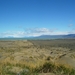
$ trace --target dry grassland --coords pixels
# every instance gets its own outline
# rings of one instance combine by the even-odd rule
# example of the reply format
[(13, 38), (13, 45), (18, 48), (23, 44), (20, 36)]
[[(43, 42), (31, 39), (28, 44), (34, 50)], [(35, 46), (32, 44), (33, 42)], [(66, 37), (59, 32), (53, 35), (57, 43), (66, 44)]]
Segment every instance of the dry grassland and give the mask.
[[(25, 74), (17, 74), (25, 70), (26, 72), (30, 70), (32, 71), (34, 69), (38, 67), (43, 66), (43, 64), (47, 62), (50, 63), (51, 63), (57, 66), (62, 65), (63, 65), (68, 68), (72, 68), (75, 69), (75, 45), (74, 47), (75, 43), (75, 39), (66, 39), (62, 40), (19, 40), (15, 41), (17, 40), (9, 41), (0, 41), (0, 75), (17, 75), (15, 74), (20, 75), (27, 75)], [(54, 75), (54, 73), (50, 73), (49, 74)], [(46, 74), (47, 75), (48, 73), (47, 74)]]

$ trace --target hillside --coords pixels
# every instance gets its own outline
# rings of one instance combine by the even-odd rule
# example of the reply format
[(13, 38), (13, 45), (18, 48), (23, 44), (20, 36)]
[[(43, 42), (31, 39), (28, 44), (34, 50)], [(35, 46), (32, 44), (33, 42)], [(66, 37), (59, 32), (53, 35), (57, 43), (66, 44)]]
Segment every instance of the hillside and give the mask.
[(70, 34), (66, 35), (42, 35), (34, 38), (39, 39), (66, 39), (64, 38), (68, 39), (73, 38), (71, 39), (75, 38), (75, 34)]

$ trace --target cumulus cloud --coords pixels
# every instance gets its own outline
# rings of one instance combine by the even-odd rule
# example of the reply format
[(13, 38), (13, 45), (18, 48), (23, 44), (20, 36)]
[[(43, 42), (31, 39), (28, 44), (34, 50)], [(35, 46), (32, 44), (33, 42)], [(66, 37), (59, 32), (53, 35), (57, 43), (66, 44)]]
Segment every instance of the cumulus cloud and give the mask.
[(54, 32), (52, 30), (45, 28), (32, 28), (27, 30), (30, 32), (35, 33), (43, 33)]
[(46, 35), (50, 35), (53, 31), (54, 33), (54, 29), (42, 28), (29, 28), (26, 30), (28, 35), (31, 36), (35, 36)]

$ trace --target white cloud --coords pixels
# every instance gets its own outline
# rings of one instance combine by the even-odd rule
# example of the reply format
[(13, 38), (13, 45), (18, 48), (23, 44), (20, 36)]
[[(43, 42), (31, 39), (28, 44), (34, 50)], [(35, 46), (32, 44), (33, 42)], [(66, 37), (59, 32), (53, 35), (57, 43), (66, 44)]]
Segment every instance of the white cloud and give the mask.
[(25, 35), (24, 36), (25, 32), (20, 31), (14, 32), (8, 31), (10, 32), (6, 32), (0, 33), (0, 37), (24, 37)]
[(25, 37), (34, 36), (47, 35), (66, 35), (70, 33), (74, 33), (75, 32), (70, 32), (66, 31), (62, 32), (64, 31), (58, 31), (55, 29), (41, 28), (30, 28), (24, 31), (14, 31), (16, 32), (12, 31), (9, 31), (1, 33), (0, 32), (0, 37)]
[(53, 32), (54, 31), (46, 28), (30, 28), (26, 30), (28, 31), (27, 32), (29, 36), (34, 36), (47, 35), (51, 35), (49, 34)]

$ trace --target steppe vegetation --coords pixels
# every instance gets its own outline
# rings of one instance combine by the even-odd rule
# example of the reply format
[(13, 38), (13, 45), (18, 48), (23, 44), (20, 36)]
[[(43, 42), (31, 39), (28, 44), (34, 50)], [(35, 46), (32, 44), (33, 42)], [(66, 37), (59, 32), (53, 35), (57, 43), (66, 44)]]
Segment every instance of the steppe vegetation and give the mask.
[(56, 40), (14, 40), (6, 41), (0, 40), (0, 75), (75, 75), (75, 39), (58, 39)]

